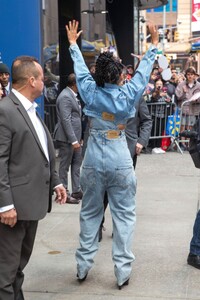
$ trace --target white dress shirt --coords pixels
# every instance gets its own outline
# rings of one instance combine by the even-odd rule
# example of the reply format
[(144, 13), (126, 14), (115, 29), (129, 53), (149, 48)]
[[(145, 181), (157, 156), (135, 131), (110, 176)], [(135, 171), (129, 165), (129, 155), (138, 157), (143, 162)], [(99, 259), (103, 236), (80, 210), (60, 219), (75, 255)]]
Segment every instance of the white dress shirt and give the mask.
[[(47, 144), (47, 137), (43, 126), (41, 122), (36, 113), (36, 109), (34, 109), (38, 106), (37, 103), (33, 102), (33, 103), (16, 90), (14, 89), (12, 89), (12, 91), (16, 96), (19, 100), (27, 112), (29, 116), (37, 134), (41, 144), (46, 157), (48, 160), (49, 161), (48, 147)], [(15, 207), (13, 206), (15, 205), (7, 205), (9, 206), (0, 207), (0, 213), (3, 212), (7, 211)]]

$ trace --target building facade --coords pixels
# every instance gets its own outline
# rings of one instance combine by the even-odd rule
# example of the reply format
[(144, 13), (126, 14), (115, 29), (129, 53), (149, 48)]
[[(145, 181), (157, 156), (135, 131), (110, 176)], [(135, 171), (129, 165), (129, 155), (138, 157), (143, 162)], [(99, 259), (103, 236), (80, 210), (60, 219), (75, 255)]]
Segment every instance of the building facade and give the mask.
[[(169, 57), (173, 58), (173, 62), (175, 62), (176, 67), (180, 69), (180, 70), (184, 69), (185, 64), (189, 56), (193, 54), (193, 65), (197, 68), (198, 72), (200, 71), (198, 62), (199, 60), (199, 54), (194, 51), (191, 53), (192, 44), (200, 37), (200, 31), (192, 31), (192, 11), (198, 9), (194, 6), (199, 4), (199, 9), (200, 9), (200, 1), (190, 0), (168, 0), (168, 4), (164, 7), (164, 6), (158, 8), (146, 10), (143, 14), (145, 20), (149, 20), (155, 22), (159, 29), (160, 33), (160, 43), (159, 47), (160, 53), (164, 53)], [(144, 38), (143, 47), (143, 53), (148, 45), (148, 39)], [(146, 30), (146, 24), (144, 24), (142, 30), (146, 33), (145, 37), (148, 36), (148, 32)], [(194, 4), (198, 2), (198, 4)]]
[(102, 47), (112, 47), (116, 49), (124, 64), (134, 64), (134, 58), (129, 54), (133, 52), (138, 54), (140, 52), (139, 23), (140, 10), (148, 9), (154, 7), (161, 6), (167, 2), (167, 0), (128, 0), (125, 2), (117, 0), (68, 0), (70, 1), (62, 0), (42, 0), (43, 6), (43, 42), (45, 47), (47, 48), (57, 44), (59, 53), (59, 70), (61, 82), (61, 88), (65, 86), (67, 73), (72, 69), (67, 47), (65, 28), (65, 24), (74, 17), (80, 22), (81, 29), (83, 29), (82, 40), (80, 44), (84, 56), (88, 64), (94, 61)]

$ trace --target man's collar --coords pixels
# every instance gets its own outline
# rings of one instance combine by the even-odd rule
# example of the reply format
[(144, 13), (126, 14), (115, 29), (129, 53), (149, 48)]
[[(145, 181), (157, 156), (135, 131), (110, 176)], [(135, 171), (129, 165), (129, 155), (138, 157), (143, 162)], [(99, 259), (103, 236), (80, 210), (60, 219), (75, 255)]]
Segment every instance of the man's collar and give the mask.
[(36, 102), (32, 102), (19, 92), (16, 89), (12, 88), (12, 91), (24, 107), (27, 112), (32, 106), (32, 105), (36, 108), (38, 106)]
[(69, 86), (66, 88), (70, 89), (70, 90), (73, 94), (76, 98), (78, 94), (73, 91), (73, 88), (72, 90)]

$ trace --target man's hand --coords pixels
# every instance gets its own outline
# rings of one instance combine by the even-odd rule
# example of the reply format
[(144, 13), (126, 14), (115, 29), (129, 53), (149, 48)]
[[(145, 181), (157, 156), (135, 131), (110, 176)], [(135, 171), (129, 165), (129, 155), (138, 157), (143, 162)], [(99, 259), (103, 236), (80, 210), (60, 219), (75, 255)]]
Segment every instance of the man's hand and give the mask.
[(56, 194), (56, 196), (55, 201), (60, 204), (62, 204), (66, 203), (67, 197), (66, 189), (65, 189), (63, 185), (61, 185), (57, 186), (54, 190)]
[(144, 55), (136, 55), (138, 54), (131, 53), (131, 56), (137, 58), (140, 62), (142, 60), (143, 56)]
[(170, 98), (166, 98), (165, 101), (165, 102), (169, 102), (167, 103), (171, 102), (171, 99)]
[(74, 20), (69, 22), (69, 25), (66, 25), (66, 29), (68, 40), (70, 44), (70, 45), (75, 44), (76, 44), (76, 42), (82, 32), (82, 30), (81, 30), (78, 32), (77, 33), (78, 27), (79, 22)]
[(141, 152), (143, 148), (143, 147), (144, 146), (139, 143), (136, 144), (136, 147), (135, 151), (136, 149), (136, 154), (139, 155), (140, 155)]
[(160, 96), (162, 97), (166, 96), (166, 91), (160, 91)]
[(77, 143), (76, 143), (72, 145), (74, 150), (76, 151), (80, 149), (81, 148), (81, 144)]
[(14, 227), (17, 221), (17, 213), (15, 209), (13, 209), (0, 213), (0, 222), (6, 225), (9, 225), (10, 227)]
[(156, 47), (158, 45), (159, 39), (159, 34), (154, 24), (149, 22), (148, 24), (148, 28), (151, 35), (151, 39), (152, 45), (153, 43)]

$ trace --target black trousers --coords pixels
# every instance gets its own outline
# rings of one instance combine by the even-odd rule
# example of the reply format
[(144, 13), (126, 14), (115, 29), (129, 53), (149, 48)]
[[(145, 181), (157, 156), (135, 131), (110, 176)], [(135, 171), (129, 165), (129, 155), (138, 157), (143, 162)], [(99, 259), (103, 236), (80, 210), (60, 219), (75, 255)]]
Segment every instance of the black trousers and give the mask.
[[(152, 116), (153, 123), (152, 127), (151, 136), (154, 137), (158, 136), (162, 136), (165, 128), (165, 118), (161, 118)], [(156, 139), (152, 139), (149, 141), (149, 145), (152, 149), (156, 147), (160, 148), (161, 146), (162, 138), (158, 138)]]
[(31, 255), (34, 243), (36, 233), (37, 229), (38, 221), (18, 221), (12, 229), (10, 226), (0, 223), (0, 300), (24, 300), (22, 289), (21, 290), (24, 279), (23, 270), (27, 264)]

